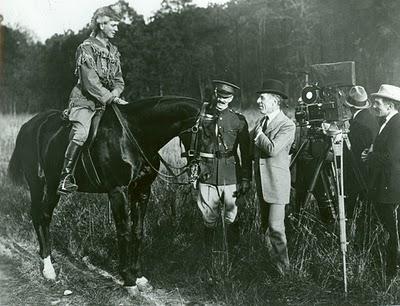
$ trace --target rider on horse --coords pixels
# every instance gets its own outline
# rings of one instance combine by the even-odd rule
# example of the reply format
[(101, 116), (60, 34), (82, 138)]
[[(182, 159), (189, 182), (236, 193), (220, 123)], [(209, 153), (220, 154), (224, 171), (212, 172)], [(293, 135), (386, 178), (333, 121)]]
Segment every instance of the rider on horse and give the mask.
[(70, 135), (70, 141), (65, 153), (65, 158), (58, 191), (60, 194), (64, 194), (76, 191), (78, 187), (73, 176), (75, 166), (81, 151), (82, 145), (87, 141), (92, 119), (98, 107), (102, 108), (109, 103), (126, 104), (128, 103), (119, 97), (124, 89), (124, 82), (121, 69), (120, 60), (120, 54), (116, 46), (110, 43), (109, 39), (113, 38), (118, 30), (118, 26), (120, 18), (117, 14), (109, 5), (96, 10), (91, 21), (92, 32), (89, 38), (79, 45), (76, 52), (76, 66), (75, 73), (78, 77), (78, 81), (70, 94), (68, 112), (68, 117), (72, 124), (72, 129)]

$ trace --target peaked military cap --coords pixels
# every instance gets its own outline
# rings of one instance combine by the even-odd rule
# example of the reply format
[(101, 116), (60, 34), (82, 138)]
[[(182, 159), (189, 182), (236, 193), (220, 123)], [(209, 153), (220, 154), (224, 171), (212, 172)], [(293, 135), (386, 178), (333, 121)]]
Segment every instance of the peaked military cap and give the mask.
[(237, 86), (231, 83), (225, 81), (219, 80), (213, 80), (212, 82), (218, 95), (219, 95), (225, 98), (231, 96), (231, 95), (235, 95), (240, 88)]

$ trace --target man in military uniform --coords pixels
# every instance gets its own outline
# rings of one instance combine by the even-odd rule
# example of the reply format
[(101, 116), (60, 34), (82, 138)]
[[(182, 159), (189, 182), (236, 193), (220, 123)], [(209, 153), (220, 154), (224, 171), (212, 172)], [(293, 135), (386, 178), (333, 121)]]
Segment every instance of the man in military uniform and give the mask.
[[(200, 175), (198, 183), (198, 191), (197, 204), (202, 213), (205, 226), (205, 240), (207, 250), (211, 250), (213, 235), (219, 216), (220, 204), (224, 204), (224, 221), (227, 226), (228, 242), (230, 246), (236, 243), (238, 238), (238, 227), (231, 224), (235, 221), (237, 213), (236, 198), (249, 190), (251, 177), (251, 159), (249, 153), (250, 140), (247, 121), (244, 116), (232, 110), (229, 106), (238, 90), (239, 86), (223, 81), (213, 80), (214, 93), (212, 102), (205, 105), (205, 110), (200, 117), (197, 149), (200, 159)], [(240, 159), (238, 153), (240, 149)]]
[(105, 106), (111, 103), (124, 104), (128, 103), (119, 97), (124, 89), (124, 84), (120, 62), (120, 55), (116, 47), (108, 41), (113, 38), (118, 30), (119, 17), (111, 7), (107, 6), (96, 10), (93, 16), (91, 24), (92, 28), (92, 32), (89, 38), (79, 45), (76, 52), (76, 66), (75, 73), (78, 78), (78, 82), (72, 90), (69, 101), (68, 115), (69, 119), (72, 123), (72, 128), (70, 136), (70, 142), (65, 153), (65, 158), (58, 191), (60, 194), (64, 194), (76, 191), (78, 187), (73, 176), (74, 169), (82, 147), (87, 139), (89, 132), (92, 118), (95, 114), (96, 108)]

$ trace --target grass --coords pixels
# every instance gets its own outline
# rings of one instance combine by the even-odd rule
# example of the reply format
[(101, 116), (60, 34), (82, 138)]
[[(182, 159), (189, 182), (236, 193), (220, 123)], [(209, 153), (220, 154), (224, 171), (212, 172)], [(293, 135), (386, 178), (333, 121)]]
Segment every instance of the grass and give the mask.
[[(366, 212), (367, 203), (363, 203), (362, 208), (357, 210), (357, 217), (347, 225), (348, 239), (347, 264), (349, 293), (346, 298), (342, 293), (342, 262), (337, 225), (324, 225), (319, 221), (315, 204), (310, 206), (300, 217), (290, 213), (287, 219), (287, 233), (292, 272), (284, 279), (272, 275), (264, 237), (260, 233), (258, 205), (253, 186), (251, 193), (239, 201), (239, 221), (241, 225), (241, 238), (239, 252), (230, 263), (222, 268), (216, 263), (211, 271), (215, 280), (212, 284), (208, 281), (210, 274), (204, 269), (204, 263), (207, 259), (202, 252), (202, 220), (195, 202), (195, 192), (188, 186), (176, 186), (157, 179), (153, 186), (145, 226), (145, 238), (143, 252), (145, 275), (158, 287), (173, 291), (177, 290), (184, 295), (190, 296), (193, 302), (206, 300), (229, 305), (300, 304), (337, 304), (395, 304), (400, 302), (399, 280), (387, 284), (384, 274), (386, 234), (374, 218), (368, 218)], [(61, 201), (55, 211), (51, 228), (55, 247), (64, 256), (79, 258), (86, 256), (99, 267), (117, 275), (117, 261), (115, 229), (108, 210), (108, 199), (103, 195), (77, 194)], [(35, 236), (29, 214), (29, 199), (27, 190), (10, 184), (5, 175), (5, 170), (14, 146), (15, 138), (22, 123), (28, 119), (29, 115), (12, 116), (0, 114), (0, 195), (0, 235), (37, 248)], [(176, 165), (181, 165), (179, 142), (174, 140), (160, 152), (166, 160)], [(253, 113), (246, 113), (252, 127), (257, 116)]]

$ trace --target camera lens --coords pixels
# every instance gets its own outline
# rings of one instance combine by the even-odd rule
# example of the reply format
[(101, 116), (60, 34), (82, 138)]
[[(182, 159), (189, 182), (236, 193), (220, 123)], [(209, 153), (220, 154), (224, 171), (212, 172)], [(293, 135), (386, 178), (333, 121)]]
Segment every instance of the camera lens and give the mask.
[(307, 86), (303, 88), (302, 93), (302, 99), (306, 104), (310, 104), (314, 103), (318, 100), (319, 96), (319, 88), (315, 86)]

